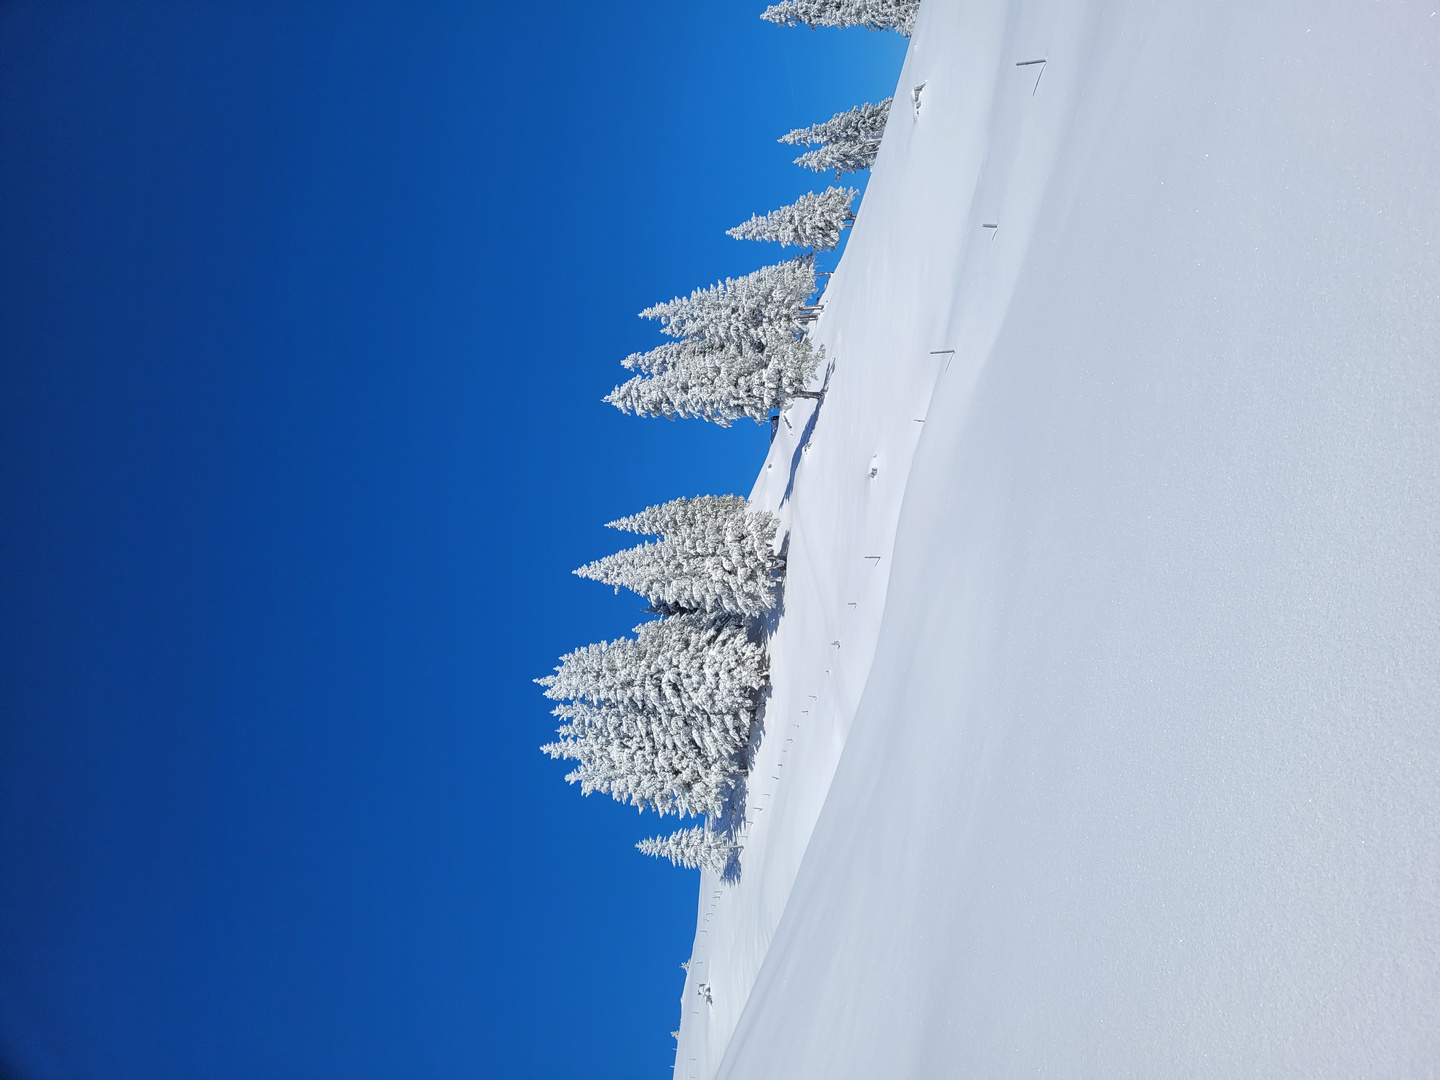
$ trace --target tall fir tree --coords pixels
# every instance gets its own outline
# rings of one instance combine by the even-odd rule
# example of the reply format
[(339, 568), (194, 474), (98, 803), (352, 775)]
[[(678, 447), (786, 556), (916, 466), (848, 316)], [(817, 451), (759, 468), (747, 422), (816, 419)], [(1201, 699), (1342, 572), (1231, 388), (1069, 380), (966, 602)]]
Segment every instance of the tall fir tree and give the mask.
[(763, 215), (754, 215), (747, 221), (727, 231), (727, 235), (734, 238), (776, 242), (790, 246), (809, 247), (816, 251), (829, 251), (838, 246), (843, 228), (855, 219), (850, 204), (858, 193), (857, 189), (833, 186), (820, 193), (807, 193), (793, 203)]
[(812, 28), (862, 26), (871, 30), (894, 30), (908, 37), (912, 34), (920, 0), (783, 0), (763, 11), (761, 18), (779, 25), (789, 26), (804, 25)]
[(661, 321), (662, 332), (680, 341), (625, 359), (624, 366), (639, 373), (604, 399), (624, 411), (647, 416), (699, 418), (726, 425), (745, 416), (763, 423), (774, 409), (782, 409), (798, 396), (804, 396), (823, 355), (806, 337), (803, 326), (815, 313), (807, 301), (817, 288), (813, 255), (804, 255), (645, 309), (641, 316)]
[(745, 417), (763, 424), (774, 410), (784, 410), (796, 397), (819, 396), (807, 389), (823, 358), (823, 348), (814, 346), (807, 337), (776, 336), (759, 346), (733, 346), (716, 349), (700, 344), (681, 350), (680, 358), (669, 366), (650, 375), (638, 375), (615, 388), (604, 400), (625, 412), (650, 417), (703, 419), (725, 426)]
[(751, 709), (766, 672), (763, 647), (749, 640), (742, 621), (729, 617), (690, 613), (640, 624), (635, 636), (583, 647), (563, 656), (554, 673), (538, 681), (550, 699), (634, 708), (669, 717), (717, 717), (725, 724)]
[(631, 354), (621, 361), (622, 367), (644, 374), (655, 374), (665, 370), (681, 359), (684, 355), (683, 342), (667, 342), (655, 348), (642, 353)]
[(703, 515), (707, 519), (726, 519), (749, 510), (748, 500), (736, 495), (703, 495), (690, 498), (684, 497), (649, 507), (637, 513), (606, 523), (606, 527), (638, 535), (668, 538), (692, 528), (696, 520)]
[(724, 873), (732, 856), (740, 851), (729, 837), (698, 826), (680, 830), (666, 837), (653, 837), (640, 841), (635, 847), (648, 856), (667, 858), (674, 864), (683, 868), (709, 870), (718, 874)]
[(583, 794), (599, 791), (641, 808), (650, 807), (661, 813), (717, 814), (744, 768), (744, 754), (767, 669), (764, 647), (750, 640), (743, 623), (733, 617), (685, 614), (637, 626), (636, 637), (587, 646), (564, 656), (552, 675), (538, 680), (548, 698), (562, 703), (553, 712), (566, 722), (558, 731), (560, 739), (541, 748), (552, 757), (580, 763), (565, 779), (582, 785)]
[(575, 704), (557, 707), (553, 714), (568, 722), (557, 731), (561, 738), (540, 748), (554, 758), (579, 762), (565, 780), (580, 784), (584, 796), (598, 791), (643, 810), (648, 807), (662, 814), (701, 814), (717, 812), (738, 780), (740, 770), (719, 760), (713, 739), (695, 736), (696, 728), (682, 726), (650, 713), (609, 706)]
[(575, 571), (579, 576), (632, 590), (647, 599), (656, 613), (725, 612), (746, 617), (758, 617), (776, 606), (778, 587), (774, 541), (779, 520), (767, 512), (751, 510), (744, 498), (703, 496), (692, 499), (679, 499), (610, 524), (614, 528), (661, 536), (660, 542), (643, 544), (591, 563)]
[(778, 140), (783, 144), (817, 146), (795, 158), (795, 163), (818, 172), (834, 169), (838, 178), (841, 173), (865, 169), (873, 165), (879, 150), (892, 99), (888, 98), (877, 104), (865, 103), (848, 111), (837, 114), (827, 121), (791, 131)]
[(808, 310), (807, 301), (817, 288), (813, 256), (803, 255), (762, 268), (745, 275), (692, 291), (689, 297), (680, 297), (651, 306), (640, 313), (641, 317), (660, 321), (662, 333), (674, 338), (699, 339), (714, 345), (736, 342), (760, 344), (775, 333), (799, 333)]

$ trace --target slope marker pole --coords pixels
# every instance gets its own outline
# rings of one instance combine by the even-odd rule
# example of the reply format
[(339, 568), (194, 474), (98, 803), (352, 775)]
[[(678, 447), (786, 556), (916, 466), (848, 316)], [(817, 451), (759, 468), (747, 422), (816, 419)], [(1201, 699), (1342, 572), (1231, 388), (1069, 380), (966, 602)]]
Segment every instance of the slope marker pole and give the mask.
[(1040, 71), (1035, 84), (1034, 88), (1032, 88), (1032, 98), (1038, 89), (1039, 83), (1048, 62), (1048, 58), (1042, 58), (1040, 59), (1017, 62), (1016, 66), (1020, 67), (1040, 65)]

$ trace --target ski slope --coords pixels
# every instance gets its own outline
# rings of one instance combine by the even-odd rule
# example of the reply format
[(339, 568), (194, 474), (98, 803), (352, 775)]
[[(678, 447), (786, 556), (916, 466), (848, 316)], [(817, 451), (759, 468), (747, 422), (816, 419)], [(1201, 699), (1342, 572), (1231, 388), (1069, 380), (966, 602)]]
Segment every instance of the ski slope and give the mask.
[(1440, 180), (1440, 20), (1434, 0), (1208, 3), (924, 0), (867, 193), (816, 330), (832, 364), (824, 403), (799, 402), (786, 416), (751, 496), (790, 529), (786, 602), (772, 642), (773, 691), (750, 787), (739, 883), (703, 877), (674, 1074), (684, 1080), (1042, 1076), (1440, 1076)]

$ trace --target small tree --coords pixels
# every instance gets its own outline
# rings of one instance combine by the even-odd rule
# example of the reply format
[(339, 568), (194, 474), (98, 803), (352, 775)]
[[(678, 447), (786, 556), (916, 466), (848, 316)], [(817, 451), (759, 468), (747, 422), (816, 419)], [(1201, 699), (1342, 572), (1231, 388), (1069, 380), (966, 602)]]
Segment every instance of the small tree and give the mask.
[(680, 830), (664, 838), (654, 837), (643, 840), (635, 846), (645, 855), (668, 858), (675, 865), (688, 869), (702, 869), (723, 874), (732, 855), (739, 850), (732, 840), (722, 834), (715, 833), (703, 827), (692, 827)]
[(838, 177), (841, 173), (869, 168), (877, 156), (892, 100), (888, 98), (877, 104), (865, 103), (849, 111), (837, 114), (828, 121), (791, 131), (778, 141), (784, 144), (818, 146), (794, 159), (797, 164), (818, 172), (834, 169)]
[(783, 245), (809, 247), (817, 251), (828, 251), (838, 246), (842, 229), (855, 218), (850, 209), (852, 200), (860, 192), (856, 189), (833, 186), (819, 194), (807, 193), (794, 203), (763, 215), (754, 215), (747, 221), (727, 231), (732, 238), (778, 242)]
[(871, 30), (894, 30), (908, 37), (912, 34), (920, 0), (783, 0), (763, 11), (761, 18), (776, 24), (788, 26), (803, 25), (813, 28), (862, 26)]

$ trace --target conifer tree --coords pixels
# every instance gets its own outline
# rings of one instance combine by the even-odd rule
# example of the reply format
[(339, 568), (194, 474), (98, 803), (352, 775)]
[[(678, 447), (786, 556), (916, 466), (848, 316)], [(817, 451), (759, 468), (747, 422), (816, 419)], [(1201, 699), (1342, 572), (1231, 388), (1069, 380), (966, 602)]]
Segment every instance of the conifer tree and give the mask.
[(618, 587), (623, 586), (647, 598), (656, 613), (724, 612), (747, 617), (761, 616), (777, 603), (776, 557), (773, 549), (778, 520), (767, 512), (751, 510), (746, 500), (733, 496), (703, 496), (692, 499), (679, 499), (610, 524), (614, 528), (660, 536), (660, 543), (647, 543), (591, 563), (575, 571), (577, 575)]
[(750, 642), (739, 619), (691, 613), (645, 623), (636, 628), (636, 637), (588, 645), (563, 656), (553, 675), (537, 680), (551, 699), (647, 710), (661, 716), (682, 718), (706, 717), (726, 722), (751, 709), (765, 674), (764, 650), (759, 644)]
[(702, 495), (691, 498), (680, 498), (646, 508), (638, 513), (607, 523), (606, 527), (638, 535), (662, 537), (670, 537), (690, 528), (700, 516), (725, 518), (743, 513), (749, 509), (749, 502), (742, 497), (733, 495)]
[(765, 9), (761, 16), (765, 21), (787, 26), (803, 25), (813, 28), (862, 26), (871, 30), (894, 30), (908, 37), (912, 34), (920, 0), (783, 0)]
[(777, 242), (783, 245), (809, 247), (816, 251), (829, 251), (838, 246), (842, 229), (855, 218), (850, 208), (852, 200), (860, 192), (856, 189), (833, 186), (818, 194), (812, 192), (802, 196), (794, 203), (762, 215), (754, 215), (747, 221), (727, 231), (727, 235), (734, 238)]
[(716, 812), (739, 777), (734, 767), (716, 767), (712, 740), (692, 738), (690, 730), (677, 730), (676, 725), (654, 714), (617, 707), (579, 704), (556, 707), (553, 713), (569, 722), (557, 731), (563, 738), (540, 748), (554, 758), (573, 760), (580, 763), (565, 779), (580, 784), (584, 796), (598, 790), (642, 810), (649, 807), (660, 813), (699, 814)]
[(641, 317), (660, 321), (662, 332), (673, 338), (699, 339), (713, 345), (737, 342), (761, 345), (773, 333), (799, 333), (807, 311), (807, 300), (817, 289), (813, 255), (802, 255), (692, 292), (690, 296), (656, 304), (640, 312)]
[(603, 399), (625, 412), (650, 417), (697, 418), (728, 426), (737, 419), (749, 418), (763, 424), (774, 410), (786, 408), (795, 398), (818, 395), (806, 389), (823, 359), (823, 349), (813, 345), (807, 337), (775, 336), (758, 348), (739, 346), (716, 349), (701, 346), (682, 350), (680, 360), (650, 376), (638, 375), (617, 387)]
[(838, 177), (841, 173), (869, 168), (877, 156), (892, 100), (888, 98), (877, 104), (865, 103), (846, 112), (839, 113), (827, 121), (792, 131), (778, 140), (784, 144), (817, 146), (796, 158), (795, 163), (818, 172), (834, 169)]
[(635, 846), (645, 855), (668, 858), (675, 865), (688, 869), (701, 869), (723, 874), (732, 855), (738, 852), (738, 848), (728, 837), (698, 826), (680, 830), (664, 838), (654, 837), (643, 840)]
[(764, 423), (773, 409), (783, 409), (793, 398), (804, 395), (823, 355), (804, 335), (804, 325), (817, 310), (806, 303), (817, 287), (813, 255), (804, 255), (645, 309), (641, 316), (661, 321), (663, 333), (680, 341), (626, 359), (623, 366), (640, 372), (604, 399), (624, 411), (647, 416), (701, 418), (725, 425), (745, 416)]
[(566, 722), (558, 731), (560, 739), (541, 748), (552, 757), (580, 762), (566, 780), (581, 784), (584, 795), (597, 790), (636, 806), (665, 813), (717, 813), (744, 767), (743, 758), (759, 693), (767, 677), (764, 647), (750, 640), (742, 623), (732, 617), (685, 614), (637, 626), (636, 637), (591, 645), (563, 656), (554, 674), (539, 680), (549, 698), (562, 703), (553, 712)]
[(683, 356), (683, 344), (676, 342), (668, 342), (645, 352), (632, 354), (621, 361), (623, 367), (645, 374), (653, 374), (665, 370)]

